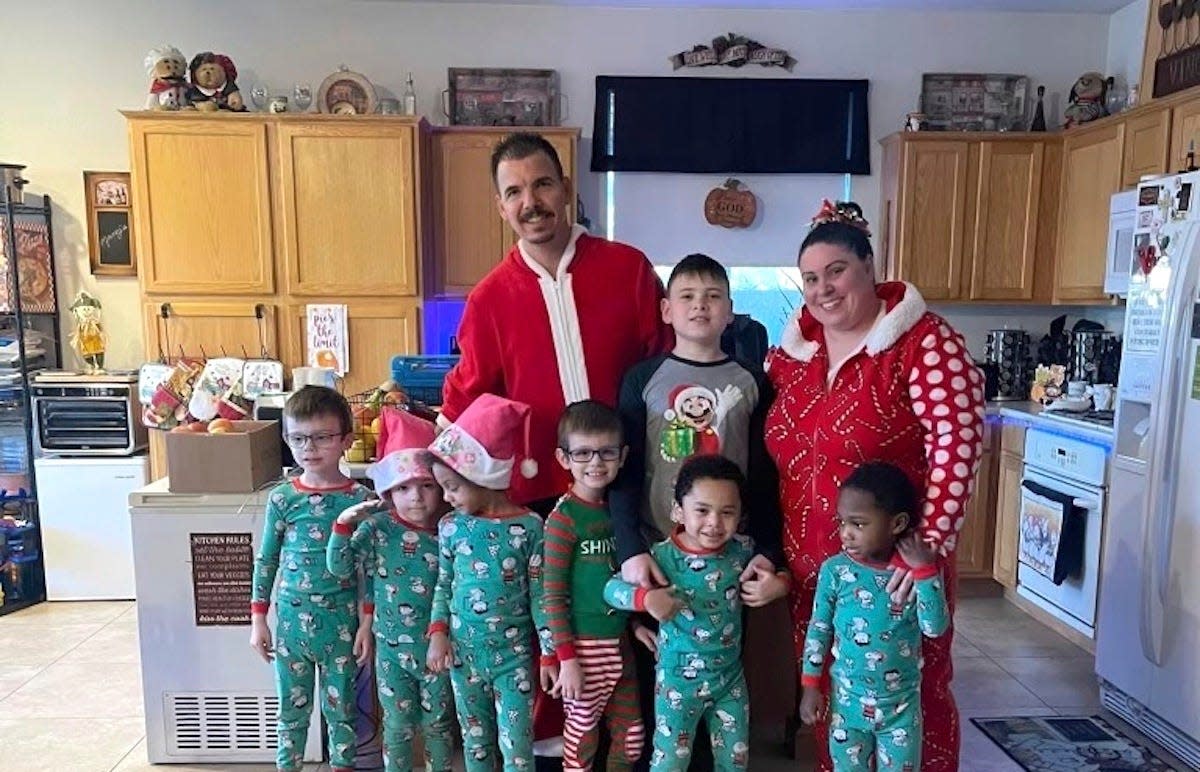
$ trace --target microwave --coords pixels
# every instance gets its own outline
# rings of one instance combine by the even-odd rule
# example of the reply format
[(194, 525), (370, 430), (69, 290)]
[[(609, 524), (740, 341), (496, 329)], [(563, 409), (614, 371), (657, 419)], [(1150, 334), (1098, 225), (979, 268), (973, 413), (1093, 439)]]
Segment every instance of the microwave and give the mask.
[(129, 456), (145, 448), (148, 443), (147, 429), (142, 423), (136, 383), (91, 381), (87, 382), (41, 382), (35, 380), (31, 387), (35, 427), (34, 438), (38, 454), (57, 456)]
[(1104, 292), (1124, 297), (1128, 294), (1129, 283), (1133, 262), (1133, 234), (1136, 222), (1137, 188), (1113, 194), (1110, 201), (1109, 226), (1108, 233)]

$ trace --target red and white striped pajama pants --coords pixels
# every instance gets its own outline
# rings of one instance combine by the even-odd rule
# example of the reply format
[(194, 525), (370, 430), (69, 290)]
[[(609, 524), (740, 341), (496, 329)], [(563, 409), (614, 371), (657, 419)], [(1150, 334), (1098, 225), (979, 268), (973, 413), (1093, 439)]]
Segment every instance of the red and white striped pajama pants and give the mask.
[(583, 675), (582, 698), (564, 702), (565, 721), (563, 733), (563, 772), (585, 772), (591, 769), (597, 748), (598, 727), (601, 717), (605, 718), (611, 738), (607, 764), (608, 771), (627, 770), (641, 757), (644, 741), (644, 727), (641, 720), (637, 685), (631, 651), (618, 638), (576, 638), (574, 645)]

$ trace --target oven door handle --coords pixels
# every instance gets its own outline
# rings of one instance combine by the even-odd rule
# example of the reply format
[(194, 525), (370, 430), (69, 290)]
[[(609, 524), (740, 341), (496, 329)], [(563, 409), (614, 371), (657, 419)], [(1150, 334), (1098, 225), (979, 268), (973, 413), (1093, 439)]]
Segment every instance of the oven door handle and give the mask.
[(1072, 502), (1073, 507), (1091, 511), (1095, 511), (1100, 509), (1100, 504), (1096, 499), (1074, 498)]

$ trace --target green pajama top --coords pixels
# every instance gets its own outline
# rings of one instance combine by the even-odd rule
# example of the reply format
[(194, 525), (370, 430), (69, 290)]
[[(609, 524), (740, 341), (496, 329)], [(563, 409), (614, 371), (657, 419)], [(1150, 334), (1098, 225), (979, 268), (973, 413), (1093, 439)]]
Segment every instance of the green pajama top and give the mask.
[(261, 545), (255, 564), (252, 587), (251, 612), (265, 613), (269, 606), (271, 594), (277, 575), (279, 579), (278, 594), (304, 597), (319, 596), (333, 596), (339, 593), (356, 592), (358, 584), (356, 578), (338, 578), (327, 569), (327, 546), (335, 520), (342, 511), (371, 497), (369, 489), (351, 480), (335, 488), (319, 489), (306, 487), (296, 478), (277, 485), (269, 494)]
[(806, 686), (817, 686), (830, 652), (834, 658), (830, 671), (835, 686), (852, 694), (877, 699), (908, 694), (920, 684), (921, 636), (935, 637), (942, 634), (949, 626), (949, 615), (940, 573), (936, 565), (913, 569), (917, 592), (916, 600), (899, 605), (892, 603), (886, 588), (896, 564), (879, 565), (860, 562), (842, 552), (827, 559), (820, 568), (813, 612), (806, 636), (801, 681)]

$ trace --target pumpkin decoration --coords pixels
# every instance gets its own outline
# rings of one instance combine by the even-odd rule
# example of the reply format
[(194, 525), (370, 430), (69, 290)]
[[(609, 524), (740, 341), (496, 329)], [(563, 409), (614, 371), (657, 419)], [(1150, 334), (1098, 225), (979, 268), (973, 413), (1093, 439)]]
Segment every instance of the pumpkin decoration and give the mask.
[(756, 198), (752, 192), (742, 187), (742, 183), (736, 179), (731, 178), (726, 180), (722, 187), (713, 188), (706, 196), (704, 207), (705, 218), (709, 224), (730, 228), (747, 228), (754, 222), (757, 212)]

